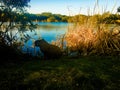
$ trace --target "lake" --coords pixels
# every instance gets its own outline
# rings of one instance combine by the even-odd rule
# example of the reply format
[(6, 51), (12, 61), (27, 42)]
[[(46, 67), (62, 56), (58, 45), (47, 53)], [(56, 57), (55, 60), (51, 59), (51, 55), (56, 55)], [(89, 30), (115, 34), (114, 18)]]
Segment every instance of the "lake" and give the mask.
[(40, 51), (38, 47), (33, 47), (33, 43), (34, 41), (40, 39), (38, 38), (43, 38), (44, 39), (48, 42), (51, 43), (51, 42), (56, 40), (56, 36), (57, 38), (58, 36), (66, 33), (68, 29), (68, 28), (70, 25), (70, 23), (58, 22), (39, 22), (34, 24), (38, 24), (39, 25), (37, 29), (36, 28), (35, 32), (32, 32), (28, 31), (27, 34), (28, 34), (33, 38), (29, 40), (25, 43), (23, 48), (22, 49), (22, 50), (24, 53), (28, 53), (33, 55), (37, 54), (35, 53), (37, 52), (41, 53), (38, 51)]

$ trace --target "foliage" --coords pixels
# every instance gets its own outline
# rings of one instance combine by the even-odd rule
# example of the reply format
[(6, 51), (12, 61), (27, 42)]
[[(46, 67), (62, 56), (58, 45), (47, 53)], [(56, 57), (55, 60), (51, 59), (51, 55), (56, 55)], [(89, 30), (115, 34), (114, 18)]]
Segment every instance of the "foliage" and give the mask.
[[(17, 0), (19, 1), (15, 0), (1, 0), (0, 3), (0, 22), (1, 20), (0, 25), (0, 32), (1, 38), (3, 38), (6, 43), (4, 44), (11, 45), (18, 40), (18, 36), (17, 38), (18, 32), (20, 35), (24, 33), (21, 33), (26, 30), (32, 29), (32, 27), (26, 27), (26, 25), (29, 26), (33, 26), (33, 25), (30, 20), (31, 19), (26, 18), (23, 13), (25, 12), (25, 8), (28, 7), (28, 2), (29, 4), (30, 0)], [(16, 28), (17, 30), (17, 31), (14, 35), (13, 32)], [(22, 36), (24, 36), (23, 34)]]
[(120, 7), (118, 7), (117, 10), (117, 12), (120, 12)]
[(72, 22), (82, 24), (87, 22), (89, 16), (84, 15), (80, 14), (79, 15), (71, 16), (71, 18), (69, 18), (69, 22)]
[(116, 21), (120, 19), (120, 15), (114, 14), (110, 14), (109, 17), (104, 18), (103, 21), (104, 22), (107, 24), (118, 24), (119, 26), (120, 23)]
[[(11, 62), (15, 60), (17, 62), (16, 58), (21, 58), (20, 46), (22, 46), (24, 42), (30, 38), (30, 37), (27, 33), (26, 35), (26, 31), (30, 30), (33, 31), (36, 27), (29, 18), (25, 16), (26, 9), (29, 5), (27, 4), (31, 1), (29, 0), (0, 0), (0, 53), (3, 53), (1, 54), (0, 55), (0, 57), (4, 59), (1, 59), (0, 62), (6, 62), (11, 61)], [(12, 59), (12, 60), (10, 59), (11, 57)]]
[(70, 22), (73, 22), (79, 24), (79, 25), (84, 24), (90, 22), (88, 23), (92, 25), (93, 23), (94, 25), (97, 24), (102, 24), (100, 23), (109, 24), (118, 24), (120, 23), (116, 23), (118, 22), (116, 21), (120, 19), (120, 15), (118, 14), (112, 14), (109, 12), (105, 12), (102, 14), (96, 14), (89, 16), (91, 15), (83, 15), (81, 14), (73, 16), (67, 20)]
[(1, 0), (0, 2), (2, 7), (8, 8), (12, 10), (14, 8), (18, 9), (22, 8), (27, 7), (29, 2), (31, 1), (29, 0)]
[(57, 14), (53, 14), (49, 12), (43, 12), (45, 13), (37, 14), (28, 14), (30, 13), (26, 14), (26, 18), (27, 17), (33, 21), (44, 22), (68, 22), (68, 19), (69, 17), (65, 15)]

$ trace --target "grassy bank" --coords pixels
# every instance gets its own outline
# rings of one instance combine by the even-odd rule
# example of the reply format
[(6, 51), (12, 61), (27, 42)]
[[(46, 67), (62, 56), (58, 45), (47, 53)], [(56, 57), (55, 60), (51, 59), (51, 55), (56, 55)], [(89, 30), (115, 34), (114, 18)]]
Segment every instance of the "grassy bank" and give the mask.
[(26, 61), (18, 63), (7, 63), (0, 66), (0, 90), (119, 90), (120, 86), (120, 61), (119, 57), (113, 57), (109, 56), (105, 57), (101, 57), (89, 56), (89, 57), (71, 58), (63, 58), (59, 60), (36, 60)]

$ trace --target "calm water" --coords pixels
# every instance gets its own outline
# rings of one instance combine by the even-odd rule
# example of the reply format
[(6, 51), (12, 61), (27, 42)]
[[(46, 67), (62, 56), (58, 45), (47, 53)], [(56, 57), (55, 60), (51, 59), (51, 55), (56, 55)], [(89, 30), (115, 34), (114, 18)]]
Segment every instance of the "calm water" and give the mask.
[(37, 47), (36, 46), (34, 51), (33, 44), (34, 41), (40, 39), (38, 38), (43, 38), (44, 39), (48, 42), (51, 43), (51, 42), (56, 40), (56, 37), (60, 35), (65, 34), (68, 29), (68, 28), (70, 25), (71, 24), (60, 22), (54, 22), (50, 23), (46, 22), (38, 22), (40, 23), (36, 23), (40, 26), (34, 31), (36, 32), (32, 32), (28, 31), (27, 33), (33, 38), (27, 41), (22, 49), (23, 52), (31, 53), (34, 54), (35, 52), (39, 52), (39, 48)]

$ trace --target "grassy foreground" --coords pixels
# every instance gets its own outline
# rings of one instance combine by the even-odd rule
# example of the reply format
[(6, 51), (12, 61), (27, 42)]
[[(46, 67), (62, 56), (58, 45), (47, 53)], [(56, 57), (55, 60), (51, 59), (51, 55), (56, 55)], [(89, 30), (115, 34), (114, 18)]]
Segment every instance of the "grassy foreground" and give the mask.
[(90, 57), (71, 58), (63, 58), (59, 60), (36, 60), (26, 61), (18, 63), (8, 63), (1, 65), (0, 66), (0, 90), (119, 90), (120, 88), (120, 58), (118, 57), (113, 57), (109, 56), (105, 57), (101, 57), (89, 56)]

